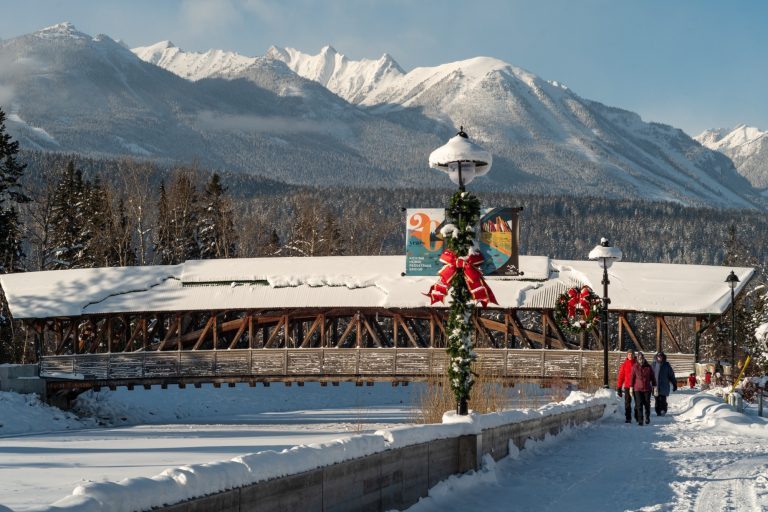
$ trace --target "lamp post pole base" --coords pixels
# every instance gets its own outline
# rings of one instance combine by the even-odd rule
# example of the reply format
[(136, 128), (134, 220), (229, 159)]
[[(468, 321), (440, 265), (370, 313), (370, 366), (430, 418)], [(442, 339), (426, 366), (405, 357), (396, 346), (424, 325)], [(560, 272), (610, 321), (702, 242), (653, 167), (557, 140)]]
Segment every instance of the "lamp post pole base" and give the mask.
[(468, 415), (468, 402), (466, 398), (461, 398), (463, 399), (460, 399), (457, 405), (457, 413), (460, 415)]

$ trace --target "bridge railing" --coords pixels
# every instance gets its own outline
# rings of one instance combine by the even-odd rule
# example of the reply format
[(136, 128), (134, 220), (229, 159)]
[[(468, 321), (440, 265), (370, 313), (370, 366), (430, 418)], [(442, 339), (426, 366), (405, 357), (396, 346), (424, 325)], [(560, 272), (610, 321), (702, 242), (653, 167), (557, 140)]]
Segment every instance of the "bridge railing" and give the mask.
[[(230, 377), (303, 379), (344, 377), (373, 378), (394, 380), (447, 374), (448, 356), (443, 348), (421, 349), (329, 349), (275, 349), (145, 352), (43, 356), (40, 365), (40, 376), (47, 378), (102, 380), (136, 380), (158, 378), (225, 378)], [(483, 374), (501, 378), (554, 378), (577, 379), (602, 377), (603, 351), (512, 349), (478, 349), (475, 370)], [(693, 354), (676, 354), (669, 357), (677, 373), (686, 375), (693, 370)], [(624, 352), (609, 352), (609, 367), (613, 379), (623, 356)]]

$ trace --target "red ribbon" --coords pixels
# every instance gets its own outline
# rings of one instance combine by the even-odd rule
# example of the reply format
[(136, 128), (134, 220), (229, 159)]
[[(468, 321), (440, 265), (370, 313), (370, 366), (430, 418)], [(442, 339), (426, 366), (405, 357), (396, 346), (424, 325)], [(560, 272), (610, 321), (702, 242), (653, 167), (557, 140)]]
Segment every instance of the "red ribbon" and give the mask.
[(576, 313), (576, 309), (582, 309), (585, 315), (589, 315), (591, 306), (589, 299), (591, 291), (589, 287), (585, 286), (579, 291), (575, 288), (571, 288), (567, 292), (570, 298), (567, 304), (567, 316), (572, 319)]
[(485, 308), (489, 302), (498, 304), (493, 293), (485, 281), (479, 268), (483, 261), (483, 256), (477, 253), (462, 257), (458, 257), (452, 250), (445, 250), (441, 255), (439, 261), (444, 264), (439, 273), (440, 281), (432, 286), (426, 295), (430, 297), (431, 303), (444, 302), (452, 281), (459, 269), (463, 270), (464, 278), (473, 299), (478, 301)]

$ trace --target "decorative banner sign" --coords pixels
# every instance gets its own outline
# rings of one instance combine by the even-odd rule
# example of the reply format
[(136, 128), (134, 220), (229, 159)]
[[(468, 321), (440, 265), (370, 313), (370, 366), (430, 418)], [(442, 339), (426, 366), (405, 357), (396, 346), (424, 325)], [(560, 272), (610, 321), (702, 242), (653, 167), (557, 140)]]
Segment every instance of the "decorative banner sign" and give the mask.
[(407, 209), (406, 226), (406, 275), (424, 275), (428, 276), (437, 275), (442, 266), (439, 259), (445, 245), (439, 232), (445, 220), (445, 208), (431, 208), (429, 209)]
[[(481, 213), (480, 225), (476, 227), (479, 237), (479, 250), (484, 259), (481, 269), (484, 276), (520, 276), (518, 259), (519, 243), (519, 213), (523, 208), (484, 208)], [(443, 265), (439, 260), (445, 245), (439, 232), (445, 222), (445, 210), (441, 208), (432, 208), (428, 209), (408, 209), (406, 219), (406, 275), (437, 275)]]
[(479, 242), (479, 250), (484, 259), (481, 270), (484, 276), (520, 276), (518, 255), (519, 251), (519, 213), (523, 208), (491, 208), (482, 210), (480, 219)]

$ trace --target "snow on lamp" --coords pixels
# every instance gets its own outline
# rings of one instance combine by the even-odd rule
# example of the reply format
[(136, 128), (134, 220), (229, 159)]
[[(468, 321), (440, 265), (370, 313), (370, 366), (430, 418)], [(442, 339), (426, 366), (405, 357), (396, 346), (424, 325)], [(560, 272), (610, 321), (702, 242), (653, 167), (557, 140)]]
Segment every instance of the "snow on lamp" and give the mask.
[(429, 164), (431, 168), (445, 172), (454, 183), (464, 190), (464, 185), (470, 183), (475, 177), (487, 174), (492, 166), (492, 157), (490, 153), (471, 141), (461, 127), (460, 131), (445, 144), (431, 153), (429, 157)]

